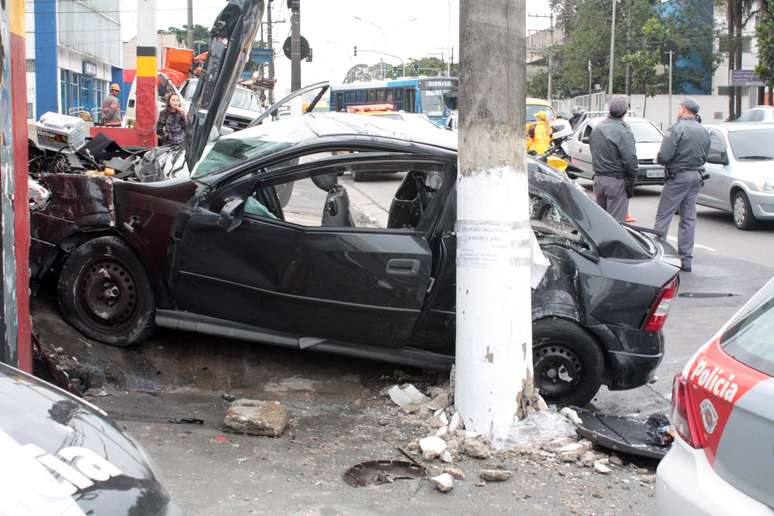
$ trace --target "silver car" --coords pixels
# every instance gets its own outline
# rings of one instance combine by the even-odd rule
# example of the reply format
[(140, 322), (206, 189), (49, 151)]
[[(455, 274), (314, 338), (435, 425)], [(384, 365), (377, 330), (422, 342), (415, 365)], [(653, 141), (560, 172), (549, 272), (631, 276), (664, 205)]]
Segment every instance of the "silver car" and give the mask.
[(740, 116), (737, 120), (737, 122), (774, 122), (774, 106), (764, 106), (758, 106), (747, 111)]
[[(636, 152), (638, 158), (639, 170), (636, 185), (642, 185), (663, 184), (665, 179), (664, 167), (657, 163), (656, 159), (663, 137), (662, 132), (648, 119), (626, 116), (625, 121), (631, 128), (635, 138)], [(595, 117), (586, 120), (577, 127), (574, 135), (563, 144), (563, 148), (570, 158), (571, 166), (567, 173), (593, 180), (594, 174), (592, 163), (592, 156), (589, 143), (590, 133), (596, 125), (605, 118)]]
[(744, 123), (728, 123), (707, 126), (711, 136), (710, 154), (705, 167), (710, 176), (700, 191), (697, 202), (701, 205), (732, 213), (736, 227), (743, 230), (754, 229), (760, 220), (774, 220), (774, 126), (766, 124)]

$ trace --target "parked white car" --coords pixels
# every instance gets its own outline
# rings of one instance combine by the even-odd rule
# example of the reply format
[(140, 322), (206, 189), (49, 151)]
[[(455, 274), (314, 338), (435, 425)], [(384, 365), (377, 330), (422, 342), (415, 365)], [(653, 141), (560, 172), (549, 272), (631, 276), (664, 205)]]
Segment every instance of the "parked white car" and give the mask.
[(774, 106), (758, 106), (751, 109), (742, 114), (737, 120), (737, 122), (765, 122), (774, 123)]
[[(663, 184), (665, 177), (664, 168), (657, 163), (656, 159), (664, 134), (648, 119), (626, 116), (625, 121), (631, 128), (635, 138), (637, 155), (639, 164), (639, 172), (636, 185)], [(570, 158), (571, 168), (568, 172), (577, 176), (593, 180), (594, 174), (592, 163), (592, 155), (589, 144), (590, 135), (594, 127), (605, 118), (595, 117), (586, 120), (577, 127), (574, 135), (563, 144), (563, 148)]]
[[(249, 89), (238, 85), (234, 90), (227, 109), (223, 125), (236, 131), (246, 128), (249, 124), (263, 112), (258, 96), (256, 93)], [(198, 79), (192, 78), (185, 81), (180, 90), (187, 103), (192, 98), (198, 83)]]
[(711, 136), (710, 154), (705, 169), (710, 176), (700, 191), (697, 200), (698, 204), (732, 213), (734, 222), (737, 228), (745, 230), (753, 229), (759, 220), (774, 220), (774, 126), (765, 124), (735, 122), (724, 124), (707, 126)]

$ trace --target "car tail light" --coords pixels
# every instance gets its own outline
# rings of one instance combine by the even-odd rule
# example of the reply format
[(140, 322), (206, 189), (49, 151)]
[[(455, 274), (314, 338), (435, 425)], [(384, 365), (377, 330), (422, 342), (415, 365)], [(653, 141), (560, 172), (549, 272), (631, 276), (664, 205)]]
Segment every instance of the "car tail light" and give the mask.
[(677, 294), (679, 283), (678, 277), (676, 277), (664, 287), (659, 294), (643, 327), (643, 330), (647, 332), (657, 332), (661, 330), (665, 323), (673, 300)]
[(689, 385), (687, 379), (681, 373), (675, 376), (673, 385), (672, 402), (672, 416), (671, 421), (675, 430), (687, 444), (694, 448), (702, 448), (703, 444), (701, 439), (701, 435), (697, 430), (697, 422), (692, 413), (690, 403)]

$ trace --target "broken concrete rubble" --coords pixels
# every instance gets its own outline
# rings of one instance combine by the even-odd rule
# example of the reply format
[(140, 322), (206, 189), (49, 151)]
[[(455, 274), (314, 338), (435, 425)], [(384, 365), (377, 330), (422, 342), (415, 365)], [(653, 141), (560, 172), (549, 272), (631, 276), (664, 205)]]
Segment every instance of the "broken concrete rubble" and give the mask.
[(594, 468), (597, 473), (603, 474), (607, 474), (611, 473), (612, 469), (600, 461), (594, 463)]
[(453, 461), (453, 457), (451, 453), (447, 448), (446, 450), (445, 450), (441, 453), (440, 458), (442, 462), (447, 463), (452, 463)]
[(443, 473), (435, 477), (431, 477), (430, 479), (438, 490), (445, 493), (451, 491), (454, 486), (454, 478), (448, 473)]
[(499, 482), (508, 480), (513, 477), (513, 472), (507, 470), (493, 469), (480, 470), (480, 479), (486, 481), (492, 481)]
[(425, 405), (431, 400), (419, 391), (413, 384), (404, 384), (403, 386), (393, 385), (387, 392), (393, 402), (403, 409), (412, 405), (416, 406)]
[(556, 451), (559, 460), (563, 462), (573, 462), (578, 460), (588, 451), (590, 451), (592, 446), (590, 442), (585, 440), (568, 444), (561, 447)]
[(430, 436), (419, 440), (419, 445), (425, 460), (432, 460), (439, 457), (446, 449), (447, 446), (444, 440), (436, 436)]
[(453, 467), (445, 467), (443, 472), (451, 475), (454, 479), (459, 480), (465, 480), (466, 476), (463, 470), (459, 468)]
[(287, 407), (276, 401), (268, 401), (244, 399), (238, 399), (233, 402), (229, 408), (224, 420), (224, 425), (230, 430), (237, 433), (261, 436), (279, 437), (285, 430), (288, 424), (289, 418)]
[(580, 460), (580, 464), (585, 467), (590, 467), (594, 466), (594, 465), (597, 460), (597, 458), (593, 451), (587, 451), (581, 456)]
[(583, 424), (583, 420), (579, 416), (577, 411), (573, 409), (568, 407), (564, 407), (558, 412), (563, 416), (571, 422), (577, 426)]
[(485, 441), (478, 438), (470, 437), (466, 437), (463, 442), (463, 452), (467, 455), (474, 458), (485, 459), (489, 458), (491, 455), (490, 445)]

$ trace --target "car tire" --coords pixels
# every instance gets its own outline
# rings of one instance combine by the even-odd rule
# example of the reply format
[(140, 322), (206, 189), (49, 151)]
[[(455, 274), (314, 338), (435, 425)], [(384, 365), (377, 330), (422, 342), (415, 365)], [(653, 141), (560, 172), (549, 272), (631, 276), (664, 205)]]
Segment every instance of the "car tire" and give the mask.
[(748, 198), (744, 192), (740, 190), (734, 192), (732, 199), (732, 215), (736, 227), (741, 230), (752, 230), (757, 226), (757, 222), (752, 212), (752, 208)]
[(98, 341), (115, 346), (124, 347), (139, 343), (151, 335), (155, 328), (155, 301), (144, 266), (135, 255), (119, 237), (106, 236), (90, 240), (82, 244), (71, 253), (61, 271), (58, 284), (58, 298), (60, 310), (65, 320), (86, 336)]
[(577, 324), (567, 320), (554, 318), (536, 321), (533, 325), (533, 360), (535, 385), (548, 404), (584, 406), (592, 400), (602, 384), (605, 371), (604, 355), (594, 339), (582, 328)]

